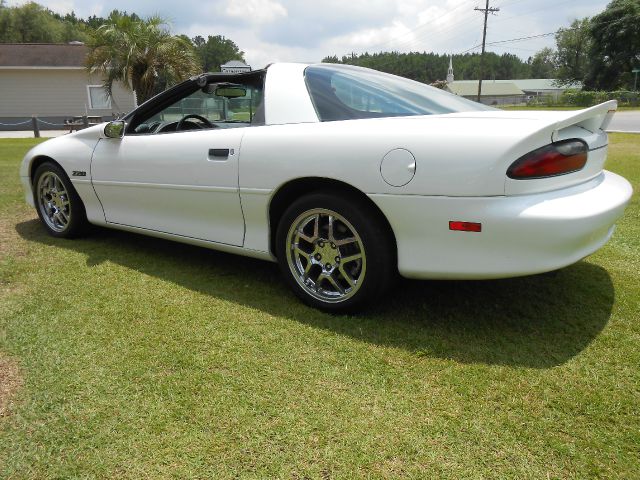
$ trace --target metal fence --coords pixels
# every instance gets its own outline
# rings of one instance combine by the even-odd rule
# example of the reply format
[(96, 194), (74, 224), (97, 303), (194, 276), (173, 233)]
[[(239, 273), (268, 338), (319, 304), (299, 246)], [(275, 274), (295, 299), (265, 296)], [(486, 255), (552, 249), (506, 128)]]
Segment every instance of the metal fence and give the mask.
[[(0, 131), (25, 131), (32, 130), (35, 138), (39, 138), (41, 130), (69, 130), (69, 132), (82, 129), (110, 120), (119, 118), (122, 114), (114, 113), (111, 118), (107, 118), (87, 115), (64, 118), (64, 117), (47, 117), (47, 120), (38, 117), (38, 115), (34, 115), (29, 118), (23, 119), (4, 119), (0, 118)], [(56, 121), (58, 118), (62, 120)]]

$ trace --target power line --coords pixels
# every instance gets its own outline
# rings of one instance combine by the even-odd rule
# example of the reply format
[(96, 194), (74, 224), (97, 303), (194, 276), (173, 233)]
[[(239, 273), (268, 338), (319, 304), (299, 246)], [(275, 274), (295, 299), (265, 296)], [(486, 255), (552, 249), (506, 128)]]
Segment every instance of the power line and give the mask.
[[(566, 31), (573, 30), (578, 30), (580, 27), (576, 28), (561, 28), (555, 31), (542, 34), (528, 36), (502, 40), (495, 41), (486, 43), (486, 46), (496, 45), (499, 44), (512, 43), (522, 41), (550, 36), (558, 34), (562, 30)], [(483, 45), (479, 44), (475, 46), (461, 52), (458, 54), (463, 54), (472, 51)]]
[(532, 39), (545, 37), (557, 34), (559, 32), (557, 31), (553, 32), (542, 34), (529, 36), (510, 39), (490, 42), (486, 44), (488, 45), (492, 45), (522, 41)]
[[(462, 20), (461, 21), (454, 23), (437, 32), (438, 40), (440, 43), (444, 39), (448, 39), (452, 35), (445, 35), (453, 32), (457, 35), (460, 27), (467, 25), (474, 20), (472, 16), (467, 16), (464, 14), (457, 20)], [(417, 44), (427, 38), (433, 32), (422, 32), (413, 39), (406, 39), (394, 44), (394, 48), (401, 49), (405, 47), (409, 47), (413, 44)], [(460, 5), (447, 13), (439, 16), (427, 23), (421, 25), (404, 33), (399, 37), (402, 37), (422, 29), (422, 28), (439, 20), (456, 11), (466, 4), (462, 3)], [(504, 3), (499, 6), (499, 9), (514, 4), (530, 0), (512, 0)], [(392, 43), (395, 41), (391, 40), (374, 46), (373, 47)], [(515, 15), (515, 17), (522, 15)]]
[(484, 9), (479, 8), (475, 6), (474, 10), (484, 12), (484, 23), (482, 45), (482, 51), (480, 59), (479, 74), (478, 92), (477, 97), (477, 101), (479, 104), (481, 97), (481, 92), (483, 72), (483, 64), (485, 52), (486, 35), (488, 15), (489, 13), (494, 14), (500, 10), (499, 8), (489, 8), (489, 0), (486, 0), (486, 5)]
[[(367, 48), (374, 50), (378, 47), (395, 43), (398, 38), (406, 37), (406, 36), (434, 23), (451, 14), (460, 8), (464, 6), (464, 4), (460, 4), (455, 8), (427, 22), (421, 24), (412, 29), (409, 30), (400, 35), (396, 38), (382, 42), (377, 44), (371, 45)], [(410, 40), (409, 43), (411, 43), (415, 40)]]
[(469, 52), (474, 50), (482, 46), (482, 44), (478, 44), (466, 50), (462, 51), (456, 54), (458, 55), (462, 55)]
[[(548, 36), (557, 34), (559, 32), (551, 32), (544, 34), (537, 35), (525, 37), (521, 37), (517, 38), (491, 42), (486, 43), (486, 46), (490, 46), (494, 45), (510, 43), (532, 39), (543, 38)], [(478, 48), (482, 47), (482, 44), (478, 44), (463, 51), (458, 52), (457, 55), (462, 55), (477, 49)], [(510, 47), (516, 49), (516, 47)], [(535, 51), (534, 49), (530, 51)]]
[[(456, 34), (458, 29), (474, 20), (473, 16), (465, 18), (463, 15), (461, 22), (446, 26), (443, 30), (438, 30), (436, 34), (439, 42), (445, 38), (449, 38), (451, 35), (444, 35), (453, 32)], [(405, 40), (394, 44), (394, 48), (398, 49), (411, 48), (415, 45), (419, 44), (432, 35), (434, 35), (433, 31), (427, 31), (415, 36), (415, 38)]]
[[(528, 16), (532, 14), (532, 13), (536, 13), (543, 10), (549, 10), (550, 7), (547, 4), (526, 12), (516, 14), (509, 17), (502, 18), (496, 21), (496, 23), (503, 23), (509, 20), (520, 17), (524, 16)], [(556, 1), (554, 3), (553, 8), (556, 8), (567, 3), (575, 3), (575, 0), (565, 0), (560, 2)]]
[[(561, 30), (575, 30), (580, 28), (561, 27), (556, 31), (542, 34), (518, 37), (509, 39), (499, 40), (491, 42), (487, 42), (485, 37), (485, 46), (499, 45), (504, 44), (544, 38), (556, 34)], [(456, 30), (463, 25), (468, 24), (474, 17), (466, 17), (463, 13), (462, 18), (462, 22), (457, 22), (449, 26), (443, 31), (439, 32), (439, 40), (442, 40), (442, 33), (446, 33), (452, 30)], [(395, 49), (404, 45), (410, 45), (418, 41), (431, 32), (423, 32), (415, 38), (403, 41), (395, 45)], [(421, 25), (411, 30), (411, 32), (416, 31), (437, 20), (444, 17), (448, 14), (453, 12), (453, 10), (445, 14), (440, 16), (432, 21)], [(477, 49), (483, 45), (478, 43), (477, 45), (457, 53), (455, 55), (462, 55)], [(525, 1), (526, 0), (513, 0), (513, 1), (502, 3), (501, 6), (509, 5)], [(392, 60), (378, 65), (376, 68), (385, 67), (394, 63)], [(521, 14), (508, 17), (509, 19), (521, 16), (527, 14)], [(560, 5), (566, 3), (571, 0), (560, 1)], [(507, 19), (499, 19), (496, 23), (502, 22)], [(486, 9), (477, 8), (475, 10), (483, 11)], [(494, 10), (499, 10), (499, 8), (495, 8)], [(515, 46), (511, 48), (518, 49)], [(391, 42), (383, 42), (387, 44)], [(527, 12), (528, 14), (533, 12)]]
[[(457, 16), (457, 21), (434, 33), (434, 30), (423, 31), (429, 26), (445, 18), (466, 5), (462, 3), (457, 7), (407, 31), (392, 39), (366, 47), (364, 51), (373, 53), (377, 48), (387, 45), (391, 47), (389, 51), (411, 49), (416, 48), (421, 49), (417, 46), (431, 35), (436, 35), (438, 43), (442, 43), (442, 41), (451, 37), (451, 34), (457, 34), (463, 26), (468, 25), (473, 19), (473, 17), (468, 17), (465, 12)], [(532, 13), (548, 8), (549, 7), (538, 7), (532, 10), (504, 18), (497, 19), (495, 23), (504, 23), (505, 21), (524, 16), (528, 16)], [(501, 8), (524, 2), (529, 0), (508, 0), (500, 3), (499, 8)], [(565, 4), (576, 0), (554, 0), (556, 6)], [(481, 43), (471, 48), (462, 51), (458, 54), (463, 54), (472, 51), (481, 46)], [(403, 38), (411, 35), (414, 34), (414, 38)], [(492, 41), (486, 45), (493, 45)], [(515, 31), (512, 33), (521, 33)]]
[[(367, 46), (364, 51), (374, 51), (379, 47), (389, 45), (391, 49), (402, 50), (406, 48), (410, 49), (418, 45), (430, 35), (434, 35), (432, 31), (422, 31), (427, 27), (450, 15), (466, 5), (463, 3), (449, 11), (436, 17), (405, 32), (393, 39)], [(469, 16), (463, 14), (457, 18), (458, 21), (445, 27), (444, 29), (437, 31), (438, 42), (451, 37), (451, 33), (457, 34), (460, 28), (470, 23), (474, 20), (473, 16)], [(512, 0), (505, 3), (500, 7), (522, 2), (527, 0)], [(415, 33), (415, 38), (402, 38)]]

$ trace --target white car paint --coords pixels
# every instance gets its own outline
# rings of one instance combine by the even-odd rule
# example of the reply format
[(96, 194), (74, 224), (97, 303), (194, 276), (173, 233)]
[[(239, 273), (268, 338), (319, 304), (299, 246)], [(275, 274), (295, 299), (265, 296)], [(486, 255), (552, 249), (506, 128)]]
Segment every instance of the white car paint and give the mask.
[[(633, 191), (627, 180), (604, 170), (607, 140), (605, 129), (616, 106), (614, 101), (577, 112), (467, 112), (437, 115), (320, 122), (304, 82), (304, 64), (273, 64), (267, 71), (265, 85), (265, 125), (231, 129), (191, 131), (139, 136), (125, 135), (123, 139), (106, 138), (100, 125), (45, 142), (33, 148), (24, 158), (20, 171), (28, 202), (33, 205), (31, 178), (33, 160), (45, 156), (58, 162), (70, 177), (84, 204), (90, 223), (152, 235), (273, 261), (268, 207), (275, 194), (289, 182), (309, 177), (338, 180), (366, 194), (379, 208), (391, 225), (398, 249), (398, 269), (403, 276), (414, 278), (498, 278), (538, 273), (564, 267), (594, 252), (608, 240)], [(581, 138), (590, 146), (589, 161), (582, 171), (550, 178), (524, 181), (508, 179), (505, 172), (517, 158), (546, 144), (566, 138)], [(393, 165), (386, 182), (381, 171), (384, 157), (398, 151), (407, 152), (414, 160), (412, 175), (402, 176), (399, 165)], [(448, 221), (480, 222), (483, 227), (480, 233), (450, 231)], [(210, 149), (234, 150), (225, 160), (211, 158)], [(75, 170), (87, 171), (85, 179), (70, 175)]]
[[(178, 162), (173, 151), (176, 135), (156, 135), (151, 139), (146, 136), (130, 135), (116, 141), (107, 138), (99, 141), (94, 151), (91, 166), (91, 176), (95, 191), (104, 209), (107, 223), (135, 226), (156, 231), (238, 246), (243, 246), (244, 224), (238, 189), (238, 158), (241, 140), (245, 129), (230, 129), (189, 131), (180, 133), (182, 144), (180, 148)], [(224, 159), (209, 155), (209, 150), (219, 148), (230, 148), (235, 152)]]
[[(382, 195), (371, 196), (390, 221), (394, 231), (403, 233), (397, 236), (399, 269), (405, 277), (437, 279), (481, 279), (509, 277), (546, 272), (570, 265), (589, 255), (605, 244), (612, 234), (615, 221), (621, 216), (631, 193), (630, 185), (624, 178), (610, 172), (602, 172), (598, 177), (579, 185), (549, 192), (515, 196), (465, 197)], [(463, 220), (482, 223), (482, 233), (468, 233), (447, 230), (446, 226), (449, 220)]]

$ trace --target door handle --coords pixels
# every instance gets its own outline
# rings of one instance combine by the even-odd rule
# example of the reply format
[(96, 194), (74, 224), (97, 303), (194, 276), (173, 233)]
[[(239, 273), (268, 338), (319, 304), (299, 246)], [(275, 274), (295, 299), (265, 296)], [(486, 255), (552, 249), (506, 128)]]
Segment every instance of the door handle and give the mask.
[(215, 162), (222, 162), (226, 160), (231, 156), (235, 154), (234, 148), (209, 148), (209, 160), (213, 160)]
[(226, 148), (214, 148), (209, 150), (208, 154), (210, 160), (221, 161), (228, 159), (229, 155), (233, 155), (233, 150)]

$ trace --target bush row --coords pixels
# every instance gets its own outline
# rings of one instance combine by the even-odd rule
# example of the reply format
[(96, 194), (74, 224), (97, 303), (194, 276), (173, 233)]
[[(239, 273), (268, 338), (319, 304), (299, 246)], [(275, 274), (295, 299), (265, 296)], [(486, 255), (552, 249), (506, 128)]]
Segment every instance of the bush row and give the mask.
[(595, 91), (567, 90), (556, 99), (549, 97), (542, 99), (537, 103), (553, 106), (574, 106), (587, 107), (599, 104), (611, 100), (617, 100), (619, 106), (631, 106), (635, 107), (640, 105), (640, 97), (638, 92), (626, 91)]

